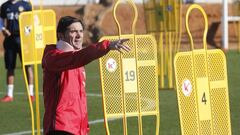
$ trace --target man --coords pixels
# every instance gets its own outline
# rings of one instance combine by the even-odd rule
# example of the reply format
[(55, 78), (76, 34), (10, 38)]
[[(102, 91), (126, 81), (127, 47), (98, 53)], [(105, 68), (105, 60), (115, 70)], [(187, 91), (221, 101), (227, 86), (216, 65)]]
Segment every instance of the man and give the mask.
[[(0, 16), (6, 24), (6, 29), (4, 26), (2, 29), (3, 34), (5, 37), (3, 44), (4, 46), (4, 53), (5, 67), (7, 71), (7, 95), (0, 100), (2, 102), (9, 102), (13, 101), (14, 78), (14, 72), (16, 64), (16, 58), (18, 53), (21, 60), (21, 49), (20, 40), (19, 25), (18, 21), (20, 13), (25, 11), (29, 11), (31, 10), (31, 6), (28, 2), (21, 0), (9, 0), (1, 5)], [(33, 74), (31, 66), (26, 66), (25, 70), (26, 70), (30, 92), (30, 94), (32, 101), (34, 100), (33, 87)]]
[(45, 111), (43, 124), (44, 130), (44, 135), (87, 135), (89, 131), (87, 108), (86, 94), (85, 89), (85, 71), (83, 66), (96, 59), (106, 54), (111, 50), (117, 50), (121, 52), (123, 50), (130, 51), (129, 47), (122, 44), (129, 39), (124, 39), (111, 42), (106, 40), (95, 44), (87, 46), (86, 48), (82, 48), (84, 26), (81, 20), (69, 16), (65, 16), (60, 19), (57, 27), (57, 31), (58, 41), (57, 45), (47, 45), (44, 51), (42, 62), (43, 74), (43, 91)]

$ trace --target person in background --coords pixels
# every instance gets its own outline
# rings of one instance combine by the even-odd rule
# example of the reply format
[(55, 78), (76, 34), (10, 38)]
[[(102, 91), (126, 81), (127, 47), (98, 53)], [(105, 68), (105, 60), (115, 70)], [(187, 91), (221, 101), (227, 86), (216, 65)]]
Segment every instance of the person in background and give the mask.
[[(14, 72), (16, 65), (16, 61), (17, 55), (18, 53), (21, 61), (21, 49), (20, 40), (19, 25), (18, 21), (20, 13), (24, 12), (25, 11), (31, 11), (31, 4), (28, 2), (21, 0), (9, 0), (4, 3), (1, 6), (0, 12), (0, 16), (3, 20), (4, 25), (2, 28), (2, 32), (5, 37), (3, 44), (4, 48), (4, 53), (5, 67), (7, 71), (7, 95), (0, 99), (0, 102), (9, 102), (13, 101), (14, 79)], [(34, 99), (33, 84), (33, 74), (32, 67), (30, 66), (26, 66), (25, 68), (27, 75), (30, 92), (31, 100), (33, 101)]]
[(108, 53), (111, 50), (116, 50), (122, 52), (122, 50), (129, 52), (130, 48), (122, 44), (129, 39), (122, 39), (114, 41), (110, 41), (106, 40), (99, 42), (95, 44), (89, 45), (85, 48), (82, 47), (83, 42), (83, 38), (84, 26), (81, 20), (70, 16), (65, 16), (59, 19), (57, 29), (57, 33), (58, 41), (56, 45), (46, 45), (43, 56), (42, 60), (43, 76), (43, 90), (44, 104), (45, 110), (43, 124), (44, 135), (87, 135), (89, 131), (88, 117), (86, 95), (85, 89), (86, 77), (85, 73), (84, 66), (92, 61), (101, 57)]

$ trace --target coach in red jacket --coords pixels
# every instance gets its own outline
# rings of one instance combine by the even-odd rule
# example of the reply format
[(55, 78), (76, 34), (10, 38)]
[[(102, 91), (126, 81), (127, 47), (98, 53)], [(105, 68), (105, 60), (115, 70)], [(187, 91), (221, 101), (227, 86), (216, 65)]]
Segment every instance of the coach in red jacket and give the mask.
[(44, 126), (44, 134), (47, 135), (87, 135), (89, 131), (87, 108), (85, 86), (85, 71), (83, 66), (96, 59), (106, 54), (111, 50), (117, 50), (121, 52), (121, 49), (126, 51), (130, 51), (129, 47), (123, 45), (123, 42), (127, 41), (127, 39), (117, 40), (112, 42), (105, 40), (101, 42), (89, 46), (83, 49), (82, 47), (83, 39), (83, 34), (84, 26), (81, 20), (69, 16), (65, 16), (60, 19), (57, 27), (58, 43), (55, 45), (47, 45), (45, 49), (42, 61), (43, 75), (43, 91), (45, 111), (43, 124)]

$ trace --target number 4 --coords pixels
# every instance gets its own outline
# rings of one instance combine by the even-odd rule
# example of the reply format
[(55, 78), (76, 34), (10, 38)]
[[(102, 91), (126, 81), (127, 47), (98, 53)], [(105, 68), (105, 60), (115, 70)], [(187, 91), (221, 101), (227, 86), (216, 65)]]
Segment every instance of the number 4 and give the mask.
[(205, 104), (206, 106), (207, 101), (206, 96), (204, 91), (202, 98), (202, 102), (206, 103)]

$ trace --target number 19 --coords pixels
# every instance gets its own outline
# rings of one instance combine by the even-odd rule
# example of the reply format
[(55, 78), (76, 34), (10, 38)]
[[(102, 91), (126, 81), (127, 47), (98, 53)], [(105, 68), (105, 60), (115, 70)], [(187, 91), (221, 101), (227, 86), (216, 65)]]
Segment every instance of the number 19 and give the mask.
[(125, 74), (126, 78), (125, 81), (134, 81), (135, 79), (135, 72), (131, 70), (132, 71), (126, 71)]

